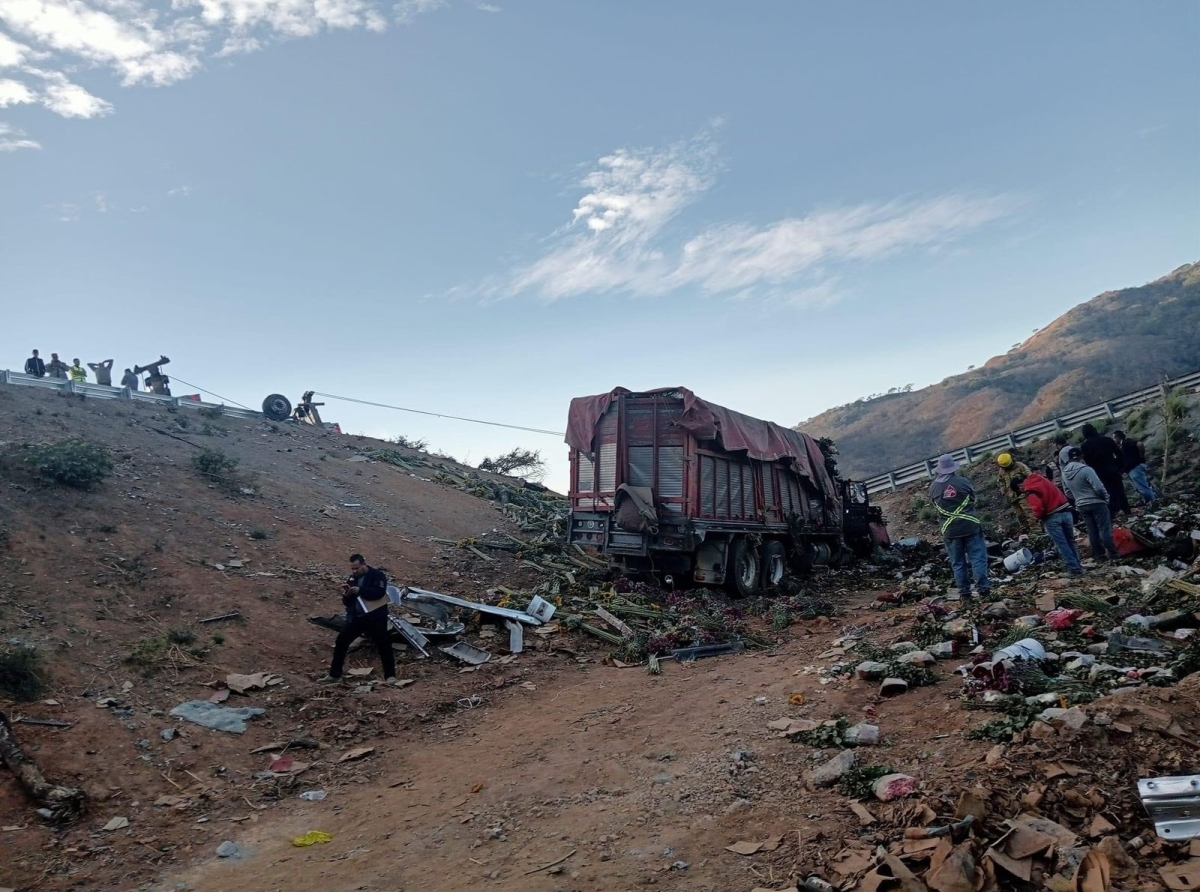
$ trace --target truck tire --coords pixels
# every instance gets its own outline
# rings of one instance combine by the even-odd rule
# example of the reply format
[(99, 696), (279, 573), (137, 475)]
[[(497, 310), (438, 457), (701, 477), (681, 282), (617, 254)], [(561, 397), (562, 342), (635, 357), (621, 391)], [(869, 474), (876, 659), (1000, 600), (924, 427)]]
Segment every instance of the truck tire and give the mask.
[(761, 585), (764, 590), (774, 590), (780, 586), (786, 573), (787, 563), (786, 549), (783, 543), (777, 540), (772, 540), (764, 543), (761, 550), (761, 561), (762, 565), (761, 576)]
[(264, 401), (262, 405), (262, 410), (265, 417), (270, 420), (275, 421), (284, 421), (291, 417), (292, 407), (290, 401), (284, 396), (280, 394), (271, 394)]
[(744, 538), (734, 538), (730, 545), (727, 571), (727, 579), (732, 592), (741, 597), (754, 597), (759, 591), (761, 572), (761, 562), (758, 548)]

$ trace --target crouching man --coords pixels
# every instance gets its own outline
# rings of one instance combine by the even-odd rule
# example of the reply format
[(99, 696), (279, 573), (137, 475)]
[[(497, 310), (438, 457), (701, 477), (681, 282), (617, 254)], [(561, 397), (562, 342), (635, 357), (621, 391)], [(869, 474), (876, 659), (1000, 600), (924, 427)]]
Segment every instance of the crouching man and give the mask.
[(346, 609), (346, 624), (338, 634), (329, 673), (317, 681), (321, 684), (332, 684), (340, 682), (348, 649), (359, 637), (366, 637), (372, 642), (381, 656), (384, 678), (387, 683), (395, 683), (395, 662), (388, 622), (388, 578), (382, 570), (368, 566), (361, 553), (350, 556), (351, 575), (342, 586), (342, 599)]

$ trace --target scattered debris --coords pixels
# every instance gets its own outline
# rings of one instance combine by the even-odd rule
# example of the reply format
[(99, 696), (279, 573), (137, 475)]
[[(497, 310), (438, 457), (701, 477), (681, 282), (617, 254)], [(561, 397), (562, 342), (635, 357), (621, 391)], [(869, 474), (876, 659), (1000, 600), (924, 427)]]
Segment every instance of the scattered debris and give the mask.
[(323, 844), (332, 841), (333, 836), (327, 832), (316, 830), (312, 830), (292, 839), (291, 844), (296, 847), (306, 847), (318, 844)]
[(209, 701), (194, 700), (182, 703), (170, 710), (170, 714), (208, 728), (240, 734), (245, 732), (247, 719), (266, 713), (265, 709), (253, 707), (232, 708), (218, 705)]

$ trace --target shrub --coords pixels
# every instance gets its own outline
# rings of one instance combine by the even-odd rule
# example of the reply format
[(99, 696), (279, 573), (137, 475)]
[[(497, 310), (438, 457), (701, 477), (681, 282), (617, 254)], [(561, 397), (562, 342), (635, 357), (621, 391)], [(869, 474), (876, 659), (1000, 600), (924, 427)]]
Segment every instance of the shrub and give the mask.
[(238, 460), (217, 449), (205, 448), (193, 455), (192, 460), (193, 467), (205, 478), (216, 481), (232, 477), (238, 468)]
[(418, 451), (426, 451), (428, 448), (428, 441), (424, 439), (410, 438), (402, 434), (388, 438), (388, 442)]
[(538, 481), (546, 475), (546, 462), (541, 458), (540, 451), (515, 448), (508, 453), (493, 458), (485, 457), (477, 467), (481, 470), (498, 474), (524, 476)]
[(193, 644), (196, 640), (196, 636), (194, 632), (189, 629), (172, 628), (168, 630), (167, 637), (168, 643), (184, 646)]
[(52, 444), (27, 447), (25, 458), (30, 467), (40, 476), (47, 477), (62, 485), (82, 489), (89, 489), (101, 482), (110, 475), (113, 469), (113, 461), (109, 450), (102, 445), (87, 440), (71, 439)]
[(249, 537), (253, 540), (264, 540), (268, 538), (268, 535), (266, 531), (259, 529), (255, 529), (250, 532)]
[(20, 646), (0, 652), (0, 691), (18, 702), (28, 702), (38, 699), (45, 692), (44, 671), (40, 654), (35, 649)]

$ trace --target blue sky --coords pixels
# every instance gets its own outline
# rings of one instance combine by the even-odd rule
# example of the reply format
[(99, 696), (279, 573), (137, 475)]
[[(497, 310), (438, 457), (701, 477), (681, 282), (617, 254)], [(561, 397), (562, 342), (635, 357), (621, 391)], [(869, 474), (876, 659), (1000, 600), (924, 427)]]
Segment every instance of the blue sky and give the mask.
[[(559, 431), (572, 395), (680, 384), (740, 410), (790, 424), (870, 392), (934, 382), (1006, 350), (1071, 306), (1106, 289), (1144, 283), (1200, 256), (1200, 5), (1193, 2), (957, 4), (660, 2), (276, 0), (0, 0), (0, 367), (19, 369), (30, 348), (130, 365), (167, 353), (178, 377), (254, 407), (269, 393), (312, 390)], [(541, 448), (553, 466), (548, 483), (565, 486), (565, 446), (553, 438), (331, 402), (325, 413), (350, 432), (405, 433), (471, 462), (518, 445)]]

